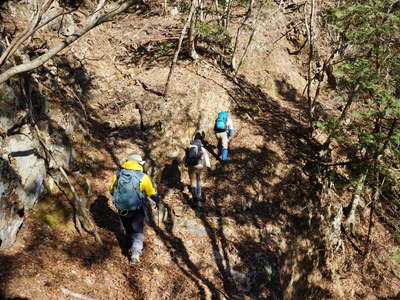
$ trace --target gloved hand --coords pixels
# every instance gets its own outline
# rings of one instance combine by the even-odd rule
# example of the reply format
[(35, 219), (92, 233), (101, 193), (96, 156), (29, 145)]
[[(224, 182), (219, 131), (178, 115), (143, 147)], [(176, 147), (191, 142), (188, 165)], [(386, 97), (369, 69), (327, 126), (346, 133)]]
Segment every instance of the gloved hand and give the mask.
[(183, 160), (184, 166), (187, 167), (188, 167), (187, 157), (186, 154)]
[(162, 201), (159, 195), (157, 194), (155, 194), (149, 197), (155, 202), (157, 207), (159, 207), (159, 206), (162, 202)]

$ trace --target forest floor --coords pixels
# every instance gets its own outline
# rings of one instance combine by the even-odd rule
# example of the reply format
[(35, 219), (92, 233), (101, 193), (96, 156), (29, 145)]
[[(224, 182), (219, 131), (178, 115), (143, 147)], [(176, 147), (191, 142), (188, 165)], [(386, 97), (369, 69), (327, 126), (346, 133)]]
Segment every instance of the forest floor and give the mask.
[[(345, 250), (339, 255), (351, 257), (355, 261), (340, 260), (330, 268), (338, 270), (339, 275), (320, 274), (318, 262), (324, 260), (316, 245), (310, 246), (311, 237), (307, 207), (310, 197), (319, 192), (310, 183), (303, 157), (310, 155), (316, 150), (307, 142), (304, 113), (302, 65), (285, 50), (292, 46), (283, 38), (270, 52), (265, 50), (266, 46), (281, 36), (280, 19), (271, 24), (268, 32), (260, 31), (237, 80), (216, 65), (206, 48), (195, 64), (183, 56), (173, 76), (170, 96), (167, 102), (159, 95), (163, 88), (174, 50), (168, 43), (177, 39), (181, 28), (180, 17), (151, 16), (146, 18), (133, 14), (94, 30), (64, 53), (64, 57), (79, 62), (84, 79), (78, 79), (85, 94), (85, 112), (76, 101), (59, 98), (49, 99), (49, 104), (69, 114), (81, 115), (90, 136), (74, 136), (74, 148), (80, 158), (75, 184), (85, 193), (85, 178), (92, 186), (87, 198), (103, 244), (98, 243), (91, 235), (77, 233), (74, 227), (71, 206), (62, 194), (56, 198), (43, 197), (32, 212), (28, 212), (14, 247), (0, 253), (0, 280), (5, 299), (244, 299), (282, 299), (289, 282), (298, 289), (294, 299), (399, 299), (400, 287), (399, 248), (384, 225), (377, 223), (372, 235), (371, 255), (363, 261), (353, 241), (345, 238)], [(155, 182), (169, 212), (162, 221), (158, 219), (157, 210), (149, 209), (145, 232), (145, 247), (141, 263), (134, 266), (129, 265), (116, 211), (112, 206), (108, 186), (118, 166), (132, 151), (142, 154), (148, 163), (146, 169)], [(190, 197), (187, 172), (183, 165), (173, 160), (181, 157), (195, 130), (205, 131), (213, 167), (205, 174), (203, 207), (197, 207)], [(230, 159), (228, 164), (220, 165), (216, 158), (216, 141), (211, 129), (217, 111), (230, 110), (236, 132), (230, 143)], [(325, 92), (325, 110), (334, 110), (335, 103), (328, 100)], [(285, 278), (288, 268), (297, 273)], [(362, 227), (359, 234), (364, 234), (367, 229)], [(362, 238), (355, 243), (362, 245)]]

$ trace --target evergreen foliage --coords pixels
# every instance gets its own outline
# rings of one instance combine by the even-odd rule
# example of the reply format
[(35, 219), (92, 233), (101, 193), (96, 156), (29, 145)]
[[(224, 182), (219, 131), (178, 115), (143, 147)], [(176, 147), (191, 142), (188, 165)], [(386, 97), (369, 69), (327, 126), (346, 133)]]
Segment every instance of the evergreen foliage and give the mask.
[(196, 27), (196, 31), (198, 35), (199, 40), (205, 42), (209, 44), (215, 44), (223, 48), (229, 47), (231, 43), (231, 38), (227, 30), (227, 29), (220, 25), (216, 22), (206, 23), (198, 22), (197, 26)]
[[(351, 107), (345, 118), (348, 122), (340, 122), (336, 120), (331, 120), (317, 125), (327, 130), (333, 137), (338, 137), (352, 153), (357, 162), (351, 167), (364, 169), (367, 174), (367, 182), (369, 187), (380, 192), (379, 198), (384, 203), (384, 207), (394, 209), (397, 213), (391, 214), (396, 220), (400, 215), (400, 205), (394, 200), (400, 198), (400, 130), (399, 126), (400, 112), (400, 59), (398, 55), (400, 51), (400, 11), (396, 6), (397, 0), (370, 0), (366, 1), (352, 0), (342, 1), (342, 6), (330, 10), (329, 17), (346, 46), (341, 52), (336, 64), (335, 73), (338, 80), (338, 86), (339, 92)], [(397, 220), (396, 228), (400, 233), (400, 224)]]

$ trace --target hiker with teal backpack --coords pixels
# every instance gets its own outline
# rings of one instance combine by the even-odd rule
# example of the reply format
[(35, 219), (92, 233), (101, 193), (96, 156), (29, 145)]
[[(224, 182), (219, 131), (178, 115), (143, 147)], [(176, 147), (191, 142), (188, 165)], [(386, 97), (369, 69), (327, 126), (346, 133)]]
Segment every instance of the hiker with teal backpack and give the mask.
[(214, 131), (217, 139), (218, 141), (218, 158), (219, 156), (221, 162), (226, 162), (228, 159), (228, 150), (229, 138), (233, 136), (233, 124), (227, 112), (219, 112), (216, 120), (215, 121)]
[(150, 177), (143, 172), (143, 168), (144, 162), (140, 155), (135, 154), (128, 157), (127, 161), (122, 165), (120, 170), (114, 175), (109, 190), (113, 197), (113, 205), (117, 208), (125, 233), (125, 237), (129, 245), (130, 264), (134, 264), (139, 263), (144, 241), (144, 222), (145, 218), (144, 203), (149, 196), (159, 207), (161, 200), (153, 186)]
[(186, 150), (185, 156), (183, 160), (188, 170), (190, 181), (190, 191), (192, 195), (193, 200), (197, 201), (197, 205), (199, 208), (202, 204), (202, 177), (204, 172), (206, 168), (210, 168), (211, 166), (207, 150), (203, 146), (203, 137), (200, 133), (196, 133), (193, 140), (190, 145)]

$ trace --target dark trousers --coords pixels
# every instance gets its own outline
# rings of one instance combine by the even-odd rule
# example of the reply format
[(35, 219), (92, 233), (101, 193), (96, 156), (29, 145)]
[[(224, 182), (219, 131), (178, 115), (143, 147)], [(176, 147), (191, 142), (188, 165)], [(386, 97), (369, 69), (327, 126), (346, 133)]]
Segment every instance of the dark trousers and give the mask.
[(120, 218), (124, 227), (126, 234), (125, 236), (133, 255), (140, 255), (142, 251), (143, 247), (144, 235), (144, 222), (145, 216), (144, 209), (139, 209), (141, 210), (130, 211), (125, 215), (120, 215)]

